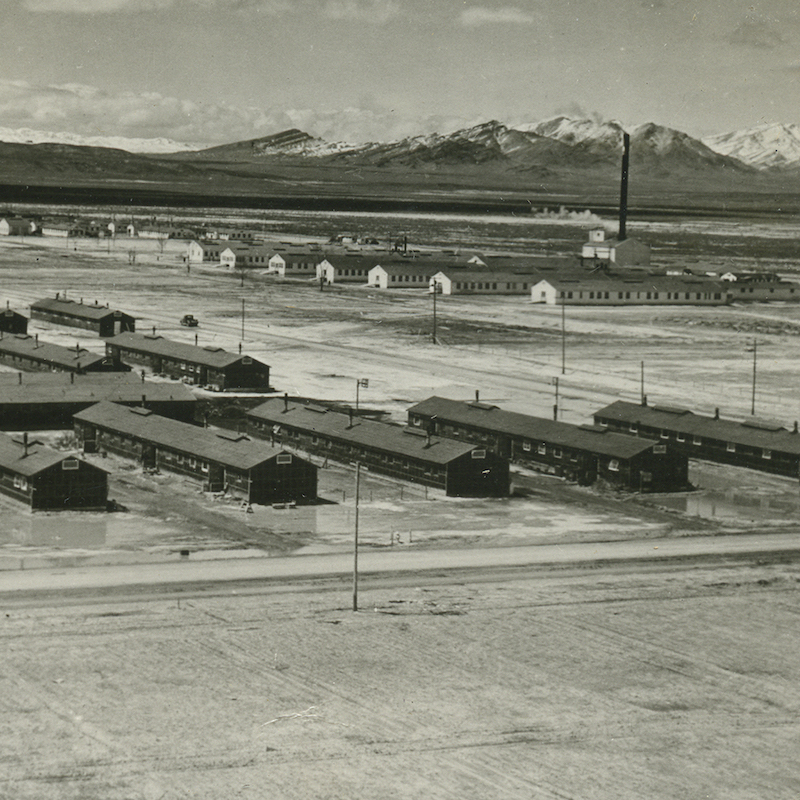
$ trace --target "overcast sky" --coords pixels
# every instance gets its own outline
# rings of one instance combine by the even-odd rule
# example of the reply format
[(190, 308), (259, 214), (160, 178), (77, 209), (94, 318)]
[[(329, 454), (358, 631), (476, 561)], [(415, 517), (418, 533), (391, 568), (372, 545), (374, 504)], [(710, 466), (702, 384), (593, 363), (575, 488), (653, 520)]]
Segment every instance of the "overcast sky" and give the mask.
[(0, 127), (134, 137), (165, 137), (184, 142), (214, 144), (264, 136), (294, 126), (330, 140), (384, 140), (434, 131), (442, 133), (494, 118), (510, 125), (562, 115), (620, 120), (628, 124), (652, 121), (698, 136), (773, 122), (800, 122), (800, 2), (794, 0), (483, 0), (21, 0), (3, 0), (3, 46), (0, 53)]

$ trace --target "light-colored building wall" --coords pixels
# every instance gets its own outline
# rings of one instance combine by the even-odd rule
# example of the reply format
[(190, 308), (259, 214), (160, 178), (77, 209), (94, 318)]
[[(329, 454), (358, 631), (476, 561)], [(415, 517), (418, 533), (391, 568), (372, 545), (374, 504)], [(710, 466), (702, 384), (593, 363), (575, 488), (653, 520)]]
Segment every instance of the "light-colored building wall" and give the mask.
[(541, 280), (531, 288), (531, 299), (533, 303), (553, 305), (597, 305), (608, 306), (633, 305), (724, 305), (730, 302), (730, 296), (724, 286), (707, 281), (687, 282), (630, 282), (610, 280), (606, 282), (592, 281), (553, 281)]

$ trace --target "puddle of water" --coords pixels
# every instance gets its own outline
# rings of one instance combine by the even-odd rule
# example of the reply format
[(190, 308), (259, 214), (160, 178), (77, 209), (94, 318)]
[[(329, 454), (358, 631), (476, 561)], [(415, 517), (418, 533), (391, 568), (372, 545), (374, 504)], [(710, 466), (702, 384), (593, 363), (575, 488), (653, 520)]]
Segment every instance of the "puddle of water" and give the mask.
[(720, 519), (743, 522), (760, 522), (770, 520), (781, 520), (792, 521), (796, 520), (800, 511), (800, 498), (782, 494), (774, 495), (757, 495), (731, 490), (723, 492), (708, 490), (703, 490), (685, 495), (660, 497), (655, 501), (660, 505), (694, 516), (709, 519)]
[(0, 526), (0, 546), (17, 545), (27, 547), (38, 547), (57, 550), (97, 550), (130, 546), (159, 536), (173, 534), (173, 527), (158, 520), (145, 520), (135, 515), (124, 513), (111, 514), (87, 512), (83, 513), (61, 512), (53, 514), (21, 513), (7, 515), (4, 526)]
[(37, 547), (95, 549), (105, 547), (107, 539), (109, 521), (104, 517), (72, 517), (48, 516), (42, 517), (31, 514), (31, 517), (17, 522), (10, 531), (6, 531), (7, 541), (23, 545)]

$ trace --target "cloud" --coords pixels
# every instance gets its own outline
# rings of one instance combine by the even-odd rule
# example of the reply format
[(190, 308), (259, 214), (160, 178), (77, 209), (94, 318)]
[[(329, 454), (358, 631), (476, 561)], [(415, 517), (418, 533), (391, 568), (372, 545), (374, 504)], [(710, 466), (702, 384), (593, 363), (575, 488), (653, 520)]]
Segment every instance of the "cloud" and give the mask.
[(242, 107), (224, 104), (208, 104), (167, 96), (154, 92), (107, 92), (93, 86), (82, 84), (35, 85), (27, 82), (0, 79), (0, 126), (16, 129), (26, 128), (54, 133), (66, 132), (85, 136), (111, 136), (131, 138), (166, 138), (189, 144), (210, 145), (257, 138), (295, 127), (326, 140), (355, 142), (393, 140), (430, 132), (444, 133), (476, 123), (474, 119), (433, 115), (400, 114), (367, 96), (361, 106), (325, 110)]
[(509, 6), (497, 8), (491, 8), (480, 6), (474, 6), (461, 12), (459, 19), (460, 23), (467, 27), (476, 27), (494, 24), (532, 24), (537, 20), (535, 15), (517, 7)]
[(394, 0), (327, 0), (321, 8), (322, 15), (328, 18), (336, 20), (349, 20), (381, 25), (399, 16), (401, 12), (401, 6)]
[(275, 15), (294, 11), (294, 6), (290, 0), (22, 0), (23, 8), (28, 11), (42, 13), (49, 12), (83, 14), (108, 13), (125, 12), (129, 13), (154, 11), (182, 5), (191, 5), (205, 7), (219, 7), (236, 11), (245, 10), (256, 10), (260, 12)]
[(597, 123), (602, 123), (607, 121), (605, 117), (601, 112), (594, 110), (589, 110), (576, 101), (572, 101), (555, 109), (555, 114), (558, 116), (563, 115), (575, 119), (589, 119)]
[(23, 0), (23, 8), (28, 11), (41, 13), (50, 12), (91, 14), (96, 13), (107, 13), (123, 11), (147, 11), (167, 7), (172, 4), (173, 0)]
[(778, 30), (765, 20), (748, 17), (728, 36), (727, 41), (731, 44), (761, 49), (773, 49), (784, 43), (784, 39)]
[(241, 109), (219, 104), (203, 104), (150, 92), (140, 93), (129, 92), (109, 93), (92, 86), (80, 84), (68, 84), (37, 86), (21, 81), (0, 81), (0, 123), (9, 128), (27, 127), (55, 132), (65, 131), (86, 136), (121, 136), (135, 138), (170, 138), (191, 143), (226, 141), (258, 135), (258, 131), (289, 121), (259, 109)]

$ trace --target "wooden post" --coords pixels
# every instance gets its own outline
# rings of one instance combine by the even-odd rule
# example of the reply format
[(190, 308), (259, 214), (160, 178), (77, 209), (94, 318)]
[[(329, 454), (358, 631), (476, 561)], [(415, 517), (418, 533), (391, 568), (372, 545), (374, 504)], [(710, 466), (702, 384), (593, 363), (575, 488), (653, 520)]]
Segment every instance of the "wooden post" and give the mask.
[(562, 354), (561, 374), (565, 375), (565, 310), (566, 292), (564, 292), (564, 296), (561, 298), (562, 304), (561, 312), (562, 334), (561, 340), (562, 350), (561, 356)]
[(356, 463), (355, 497), (354, 532), (353, 569), (353, 611), (358, 612), (358, 544), (359, 522), (359, 505), (360, 483), (360, 472), (361, 466), (360, 461)]

